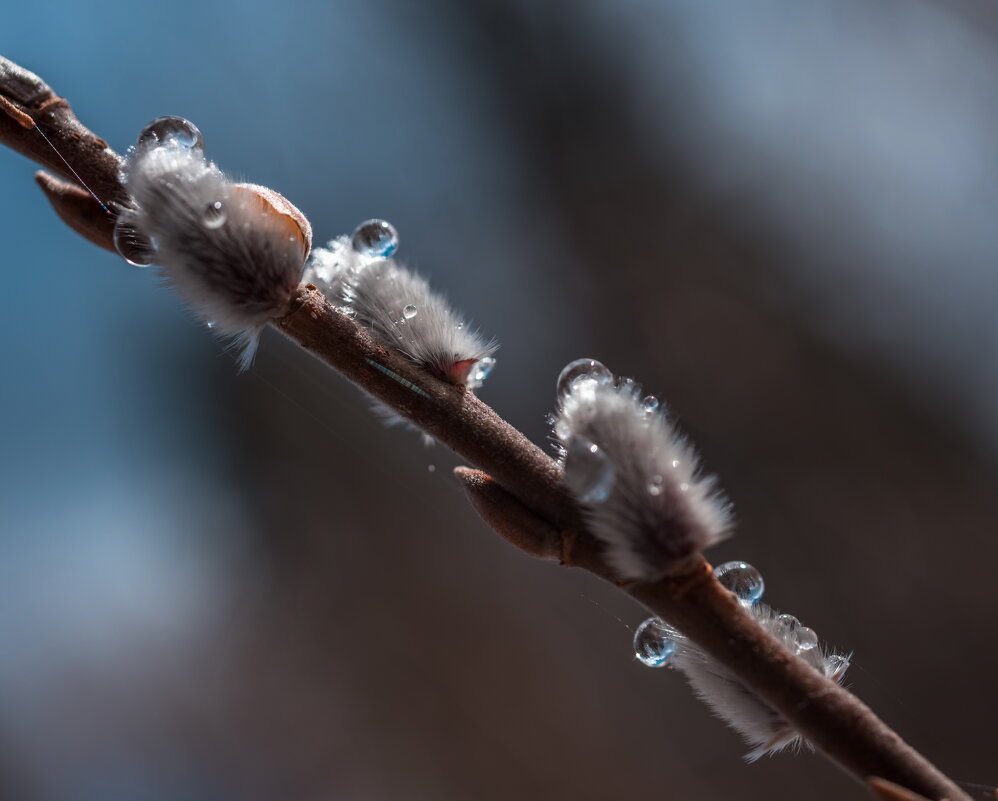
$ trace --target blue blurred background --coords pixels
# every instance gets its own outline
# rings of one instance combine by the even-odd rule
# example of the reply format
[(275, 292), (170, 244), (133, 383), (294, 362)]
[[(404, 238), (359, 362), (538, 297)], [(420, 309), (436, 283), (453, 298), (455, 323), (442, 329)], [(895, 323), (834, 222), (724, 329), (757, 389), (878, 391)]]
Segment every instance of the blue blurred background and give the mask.
[[(389, 218), (400, 230), (403, 256), (503, 345), (483, 398), (540, 443), (559, 367), (577, 356), (595, 356), (669, 402), (736, 503), (739, 535), (709, 556), (750, 560), (767, 576), (767, 596), (844, 650), (856, 649), (851, 686), (953, 777), (993, 787), (998, 537), (996, 235), (998, 12), (983, 0), (937, 2), (624, 0), (243, 3), (36, 3), (5, 6), (0, 53), (43, 76), (93, 130), (122, 152), (150, 118), (186, 115), (204, 131), (210, 156), (233, 175), (280, 190), (312, 219), (317, 245), (369, 217)], [(237, 376), (233, 360), (153, 276), (91, 246), (56, 221), (22, 157), (0, 151), (0, 212), (5, 305), (0, 338), (0, 797), (51, 801), (317, 799), (862, 798), (863, 791), (815, 755), (742, 765), (742, 743), (694, 701), (679, 676), (633, 663), (629, 631), (643, 616), (627, 599), (582, 575), (535, 563), (496, 540), (469, 509), (450, 475), (452, 455), (377, 422), (356, 390), (269, 331), (252, 372)]]

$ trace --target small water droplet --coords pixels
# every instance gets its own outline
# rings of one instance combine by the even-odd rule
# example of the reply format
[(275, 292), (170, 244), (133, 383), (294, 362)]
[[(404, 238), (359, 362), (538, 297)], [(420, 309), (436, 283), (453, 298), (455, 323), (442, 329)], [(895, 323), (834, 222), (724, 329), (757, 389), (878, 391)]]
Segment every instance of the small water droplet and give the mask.
[(416, 306), (412, 304), (407, 304), (403, 309), (403, 317), (408, 320), (413, 318), (417, 316), (418, 310)]
[(585, 503), (601, 503), (609, 497), (615, 483), (615, 470), (613, 465), (599, 446), (582, 437), (575, 437), (568, 443), (565, 468), (565, 482), (579, 500)]
[(216, 321), (210, 320), (205, 323), (206, 327), (210, 330), (215, 328), (216, 326)]
[(648, 486), (648, 492), (653, 496), (657, 496), (661, 494), (664, 484), (664, 478), (660, 475), (654, 475), (650, 480)]
[(642, 401), (642, 409), (645, 415), (649, 416), (655, 413), (659, 408), (660, 404), (658, 399), (652, 395), (648, 395)]
[(554, 424), (554, 432), (560, 441), (565, 442), (571, 435), (571, 427), (568, 421), (563, 418), (558, 418)]
[(682, 492), (686, 492), (690, 489), (690, 485), (685, 482), (683, 482), (679, 484), (679, 490)]
[(138, 232), (136, 228), (120, 217), (115, 225), (113, 236), (113, 242), (118, 253), (131, 265), (142, 267), (148, 266), (154, 262), (156, 255), (155, 248), (150, 240)]
[(680, 464), (680, 460), (672, 460), (671, 463), (672, 468), (678, 468)]
[(795, 644), (796, 633), (800, 626), (800, 621), (793, 615), (784, 613), (777, 616), (774, 622), (774, 634), (779, 638), (789, 645)]
[(797, 652), (805, 652), (810, 651), (818, 646), (818, 637), (815, 631), (811, 628), (802, 626), (796, 630), (795, 641)]
[(827, 676), (834, 681), (839, 681), (848, 669), (850, 665), (850, 659), (844, 655), (838, 654), (830, 654), (825, 658), (824, 665), (824, 669)]
[(225, 209), (222, 202), (217, 200), (207, 205), (202, 215), (202, 222), (205, 227), (211, 229), (217, 229), (224, 225), (227, 217)]
[(184, 118), (176, 116), (162, 116), (153, 120), (144, 127), (140, 133), (136, 144), (136, 148), (154, 147), (161, 145), (171, 145), (186, 149), (204, 150), (205, 145), (204, 138), (199, 129), (191, 122)]
[(455, 329), (458, 330), (463, 330), (465, 323), (461, 322), (455, 325)]
[(481, 385), (486, 380), (493, 370), (496, 364), (496, 360), (494, 357), (486, 356), (476, 362), (472, 368), (470, 374), (471, 384), (473, 388)]
[(609, 384), (613, 379), (613, 374), (601, 363), (593, 359), (584, 358), (575, 360), (566, 365), (559, 375), (557, 383), (557, 391), (559, 399), (576, 388), (577, 382), (584, 379), (594, 381), (599, 384)]
[(353, 232), (351, 243), (354, 251), (368, 259), (389, 258), (398, 249), (398, 235), (396, 230), (388, 221), (377, 219), (371, 219), (360, 224)]
[(432, 473), (436, 471), (436, 466), (433, 464), (428, 464), (427, 468), (429, 473), (430, 472)]
[(657, 617), (651, 617), (642, 622), (635, 631), (633, 642), (635, 656), (644, 666), (656, 668), (665, 666), (670, 658), (676, 651), (676, 630)]
[(725, 588), (734, 593), (743, 604), (750, 605), (757, 603), (763, 597), (765, 586), (762, 575), (756, 568), (744, 562), (738, 561), (731, 561), (714, 568), (714, 575)]

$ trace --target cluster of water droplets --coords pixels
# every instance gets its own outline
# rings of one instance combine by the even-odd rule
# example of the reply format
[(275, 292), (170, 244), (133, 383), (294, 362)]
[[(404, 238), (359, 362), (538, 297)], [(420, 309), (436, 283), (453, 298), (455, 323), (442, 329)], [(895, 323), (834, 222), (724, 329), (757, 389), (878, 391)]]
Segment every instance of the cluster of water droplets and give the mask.
[[(813, 629), (805, 626), (793, 615), (784, 613), (768, 618), (768, 608), (763, 608), (760, 619), (772, 621), (766, 627), (791, 652), (810, 663), (834, 681), (839, 681), (851, 664), (848, 656), (835, 653), (825, 654), (820, 646), (819, 637)], [(661, 667), (667, 664), (683, 637), (679, 631), (658, 617), (650, 617), (639, 625), (633, 638), (636, 659), (648, 667)], [(750, 608), (761, 602), (765, 588), (763, 577), (757, 569), (743, 561), (731, 561), (715, 567), (714, 575), (723, 586), (734, 594), (745, 607)]]
[(832, 680), (837, 681), (849, 667), (850, 662), (847, 656), (835, 653), (825, 655), (821, 649), (818, 634), (812, 629), (805, 626), (793, 615), (783, 613), (775, 618), (771, 633), (790, 650), (826, 674)]
[[(129, 158), (134, 158), (137, 153), (159, 147), (169, 147), (203, 153), (205, 145), (204, 137), (198, 128), (187, 119), (176, 116), (162, 116), (153, 120), (142, 129), (134, 146), (128, 149)], [(127, 214), (118, 218), (114, 229), (113, 242), (119, 254), (132, 266), (146, 267), (154, 263), (156, 256), (155, 242), (139, 232), (129, 220)], [(202, 223), (209, 229), (216, 229), (225, 224), (226, 214), (222, 200), (217, 200), (206, 205), (201, 218)]]

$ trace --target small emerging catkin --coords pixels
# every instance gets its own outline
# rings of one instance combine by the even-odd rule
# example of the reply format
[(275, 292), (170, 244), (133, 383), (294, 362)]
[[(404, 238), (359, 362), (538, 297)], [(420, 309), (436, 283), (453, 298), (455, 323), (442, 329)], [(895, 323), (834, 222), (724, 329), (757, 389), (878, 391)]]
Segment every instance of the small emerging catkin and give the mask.
[(131, 204), (120, 211), (116, 227), (116, 243), (125, 258), (137, 264), (157, 263), (163, 277), (209, 326), (241, 348), (240, 365), (244, 369), (252, 363), (261, 329), (273, 318), (282, 313), (299, 282), (311, 244), (311, 229), (305, 217), (282, 196), (264, 187), (231, 182), (213, 163), (205, 159), (200, 134), (192, 124), (179, 118), (161, 118), (150, 123), (130, 152), (123, 171), (123, 182), (131, 197)]
[(554, 433), (563, 459), (566, 483), (583, 508), (589, 529), (606, 547), (607, 560), (623, 580), (652, 581), (671, 571), (681, 560), (727, 537), (732, 523), (730, 505), (716, 489), (714, 478), (700, 475), (695, 451), (676, 431), (654, 398), (642, 398), (638, 387), (630, 380), (614, 381), (608, 370), (597, 362), (589, 362), (599, 368), (562, 383), (559, 408), (553, 419)]
[[(675, 649), (667, 663), (684, 673), (695, 694), (708, 705), (715, 714), (741, 735), (753, 748), (744, 758), (751, 763), (767, 753), (773, 754), (789, 747), (812, 747), (781, 715), (736, 678), (729, 670), (706, 653), (695, 643), (667, 624), (659, 621), (663, 634), (673, 640)], [(850, 655), (835, 652), (820, 644), (816, 634), (810, 629), (802, 626), (795, 617), (777, 612), (763, 602), (747, 607), (747, 612), (790, 653), (804, 660), (834, 682), (841, 683), (849, 666)]]
[(357, 249), (349, 236), (342, 236), (330, 242), (326, 248), (316, 248), (310, 260), (305, 279), (321, 288), (330, 301), (341, 308), (370, 330), (376, 339), (442, 380), (472, 389), (481, 384), (494, 363), (491, 356), (498, 347), (497, 342), (484, 340), (442, 296), (432, 290), (426, 280), (409, 270), (389, 255), (372, 255)]

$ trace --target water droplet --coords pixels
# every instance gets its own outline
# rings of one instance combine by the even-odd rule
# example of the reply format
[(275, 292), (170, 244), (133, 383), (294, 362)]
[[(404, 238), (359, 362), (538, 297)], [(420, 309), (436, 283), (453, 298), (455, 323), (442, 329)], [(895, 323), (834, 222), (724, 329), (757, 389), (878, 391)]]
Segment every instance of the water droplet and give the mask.
[(827, 676), (834, 681), (839, 681), (848, 669), (850, 665), (850, 661), (847, 656), (839, 654), (830, 654), (825, 658), (824, 669)]
[(664, 481), (663, 477), (660, 475), (654, 475), (649, 482), (648, 489), (649, 494), (656, 496), (660, 495), (663, 489)]
[(486, 356), (476, 362), (472, 368), (470, 375), (472, 388), (480, 386), (489, 376), (495, 367), (496, 361), (495, 357)]
[(797, 629), (795, 637), (795, 642), (798, 652), (805, 652), (810, 651), (818, 646), (818, 637), (815, 631), (811, 628), (803, 626)]
[(633, 643), (636, 658), (645, 666), (656, 668), (665, 666), (670, 658), (676, 651), (676, 642), (674, 638), (677, 633), (673, 628), (657, 617), (651, 617), (642, 622), (635, 631)]
[(142, 267), (148, 266), (154, 262), (156, 255), (155, 248), (150, 240), (143, 235), (131, 224), (127, 222), (123, 218), (119, 218), (115, 226), (113, 234), (113, 242), (118, 253), (131, 265)]
[(216, 326), (216, 321), (212, 320), (210, 320), (205, 323), (206, 327), (210, 330), (215, 328)]
[(601, 503), (609, 497), (615, 483), (615, 468), (599, 446), (582, 437), (574, 437), (568, 444), (566, 459), (565, 482), (579, 500), (585, 503)]
[(558, 418), (554, 424), (554, 433), (562, 442), (566, 441), (571, 435), (571, 427), (568, 421), (563, 418)]
[(215, 201), (207, 205), (202, 215), (202, 222), (206, 228), (213, 229), (219, 229), (226, 221), (227, 216), (222, 201)]
[(682, 492), (686, 492), (690, 489), (690, 485), (688, 483), (684, 482), (679, 484), (679, 490)]
[(800, 621), (793, 615), (784, 613), (777, 616), (774, 622), (774, 634), (785, 643), (789, 645), (794, 645), (796, 641), (796, 633), (800, 626)]
[(364, 257), (372, 259), (383, 258), (389, 258), (398, 248), (398, 235), (395, 228), (388, 222), (380, 219), (371, 219), (360, 224), (353, 232), (351, 243), (354, 251)]
[(429, 473), (430, 472), (432, 473), (435, 472), (436, 468), (434, 464), (428, 464), (427, 468)]
[(601, 363), (593, 359), (584, 358), (573, 361), (566, 365), (559, 375), (557, 383), (557, 392), (560, 399), (576, 388), (576, 383), (583, 379), (592, 380), (599, 384), (609, 384), (613, 379), (612, 373)]
[(153, 147), (160, 145), (172, 145), (187, 149), (204, 150), (205, 142), (200, 130), (191, 122), (184, 118), (176, 116), (162, 116), (151, 121), (141, 131), (136, 144), (136, 148)]
[(672, 460), (671, 465), (673, 469), (678, 468), (680, 464), (680, 460)]
[(655, 413), (659, 408), (660, 404), (658, 399), (652, 395), (648, 395), (642, 401), (642, 409), (645, 415), (649, 416)]
[(461, 322), (455, 325), (455, 329), (458, 330), (463, 330), (465, 323)]
[(763, 578), (760, 572), (749, 564), (739, 561), (731, 561), (714, 568), (714, 575), (725, 588), (734, 593), (743, 604), (750, 605), (757, 603), (763, 596), (765, 587)]
[(407, 304), (403, 309), (403, 317), (408, 320), (413, 318), (417, 316), (418, 312), (417, 307), (412, 304)]

